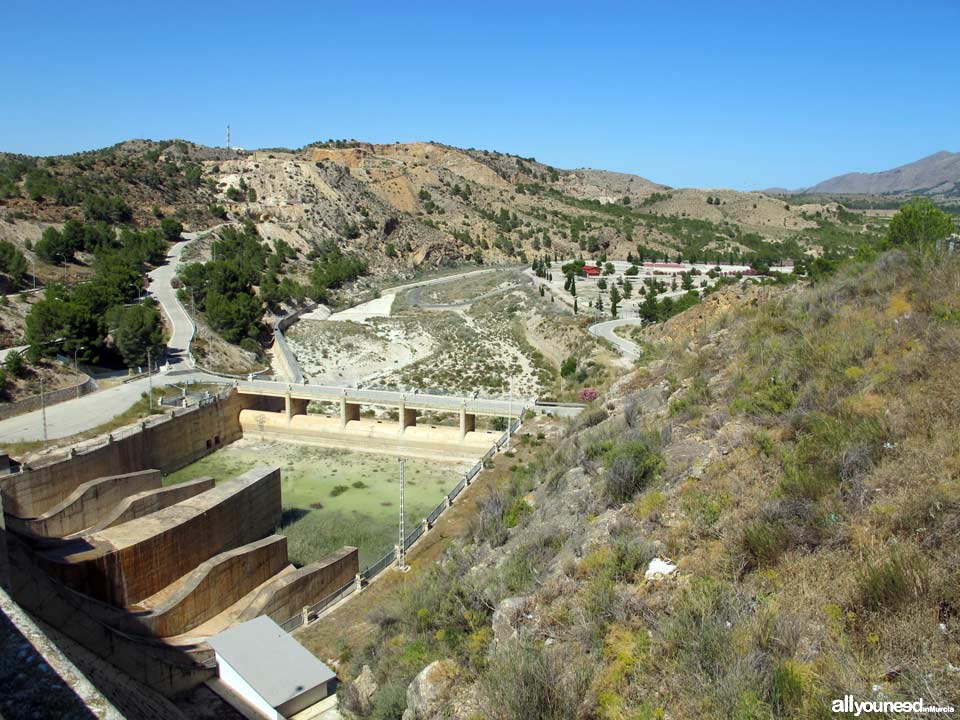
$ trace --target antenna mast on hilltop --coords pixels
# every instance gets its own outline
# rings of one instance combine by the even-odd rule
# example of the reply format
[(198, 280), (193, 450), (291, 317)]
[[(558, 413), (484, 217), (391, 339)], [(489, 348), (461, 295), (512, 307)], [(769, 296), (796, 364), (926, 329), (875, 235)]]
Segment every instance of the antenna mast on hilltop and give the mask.
[(229, 123), (226, 128), (226, 148), (229, 150), (231, 146), (230, 127)]

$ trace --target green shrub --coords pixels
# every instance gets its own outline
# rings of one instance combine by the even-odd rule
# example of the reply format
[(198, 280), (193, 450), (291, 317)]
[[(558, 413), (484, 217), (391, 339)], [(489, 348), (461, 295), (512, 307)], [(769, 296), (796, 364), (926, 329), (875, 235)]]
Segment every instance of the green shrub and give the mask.
[(609, 503), (616, 504), (628, 502), (640, 491), (657, 479), (663, 467), (663, 460), (658, 447), (649, 436), (641, 436), (634, 439), (625, 441), (612, 445), (604, 454), (604, 462), (606, 469), (604, 476), (604, 493)]
[(800, 665), (793, 660), (783, 659), (774, 668), (772, 683), (772, 703), (780, 716), (790, 716), (793, 711), (802, 706), (807, 688), (807, 679)]
[(508, 644), (493, 656), (479, 683), (481, 716), (490, 720), (573, 720), (582, 716), (580, 708), (592, 682), (592, 673), (584, 660), (575, 658), (563, 658), (552, 653), (539, 642), (523, 641)]
[(917, 551), (893, 548), (887, 555), (865, 564), (857, 576), (854, 594), (851, 605), (870, 611), (877, 611), (893, 609), (912, 599), (923, 595), (928, 588), (929, 581), (925, 560)]
[(761, 383), (749, 381), (744, 381), (738, 390), (738, 395), (730, 405), (731, 411), (736, 414), (743, 414), (757, 416), (771, 416), (780, 415), (791, 409), (796, 401), (796, 393), (791, 384), (776, 376), (771, 376)]
[(13, 350), (7, 354), (3, 364), (7, 373), (15, 378), (23, 378), (27, 371), (27, 366), (22, 354)]
[(338, 496), (349, 490), (349, 487), (345, 485), (337, 485), (331, 490), (330, 495), (334, 497)]
[(532, 511), (531, 507), (524, 497), (517, 497), (504, 514), (503, 519), (504, 525), (508, 528), (514, 528), (520, 523), (522, 519)]
[(731, 664), (734, 653), (729, 625), (737, 619), (733, 593), (728, 586), (709, 579), (702, 579), (694, 582), (681, 596), (665, 628), (665, 639), (667, 652), (679, 662), (682, 670), (688, 674), (702, 678), (712, 685), (726, 673)]
[(393, 683), (378, 690), (373, 699), (373, 706), (369, 716), (369, 720), (396, 720), (400, 718), (406, 708), (406, 685), (402, 683)]
[(782, 553), (788, 549), (790, 544), (789, 534), (782, 522), (759, 519), (745, 525), (742, 530), (739, 543), (745, 562), (746, 569), (757, 568), (775, 564)]

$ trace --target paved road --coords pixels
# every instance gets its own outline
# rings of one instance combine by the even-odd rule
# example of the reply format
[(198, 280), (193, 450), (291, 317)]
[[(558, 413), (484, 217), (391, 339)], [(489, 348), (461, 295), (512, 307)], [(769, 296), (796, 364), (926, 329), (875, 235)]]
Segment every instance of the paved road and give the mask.
[(0, 349), (0, 362), (3, 362), (6, 358), (8, 354), (15, 352), (21, 353), (28, 349), (29, 346), (19, 346)]
[(615, 333), (614, 328), (631, 325), (636, 326), (642, 324), (642, 320), (638, 318), (622, 318), (598, 323), (591, 325), (588, 329), (590, 333), (596, 337), (607, 340), (617, 348), (625, 356), (631, 358), (639, 358), (642, 354), (642, 350), (639, 345)]
[(150, 272), (149, 294), (154, 297), (161, 306), (169, 321), (171, 328), (171, 334), (167, 348), (167, 362), (173, 366), (185, 364), (190, 367), (195, 366), (189, 350), (195, 330), (195, 326), (192, 319), (176, 297), (176, 291), (171, 285), (171, 281), (176, 275), (183, 251), (194, 240), (210, 232), (204, 232), (185, 234), (183, 240), (174, 244), (167, 253), (167, 262)]
[[(175, 275), (183, 251), (190, 242), (209, 231), (201, 233), (186, 234), (183, 240), (172, 246), (167, 255), (167, 262), (149, 273), (150, 281), (149, 293), (159, 302), (170, 322), (172, 331), (167, 350), (168, 372), (155, 374), (151, 379), (143, 378), (48, 407), (46, 411), (48, 439), (56, 439), (87, 431), (126, 411), (148, 390), (150, 382), (157, 386), (188, 382), (223, 382), (219, 378), (192, 370), (193, 364), (188, 348), (194, 332), (194, 324), (177, 299), (169, 282)], [(0, 443), (37, 440), (43, 437), (42, 411), (35, 411), (0, 421)]]
[[(224, 382), (219, 378), (188, 370), (174, 371), (154, 375), (151, 380), (142, 378), (85, 396), (53, 405), (46, 409), (48, 436), (51, 440), (66, 437), (90, 430), (106, 422), (129, 409), (148, 389), (150, 382), (156, 387), (187, 382)], [(43, 436), (41, 411), (38, 410), (11, 418), (0, 422), (0, 443), (40, 440)]]

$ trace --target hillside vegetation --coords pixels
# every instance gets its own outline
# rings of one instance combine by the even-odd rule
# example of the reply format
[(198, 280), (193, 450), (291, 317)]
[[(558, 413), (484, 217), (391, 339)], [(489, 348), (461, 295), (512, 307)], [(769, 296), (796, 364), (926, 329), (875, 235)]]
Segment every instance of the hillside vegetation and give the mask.
[[(466, 533), (450, 541), (440, 563), (417, 566), (369, 617), (373, 631), (363, 639), (347, 636), (337, 650), (346, 676), (356, 679), (341, 688), (341, 706), (361, 718), (415, 718), (829, 718), (833, 698), (924, 700), (929, 704), (960, 704), (960, 312), (960, 258), (924, 251), (893, 249), (810, 286), (725, 287), (706, 302), (649, 331), (646, 358), (556, 439), (554, 422), (539, 418), (525, 424), (517, 458), (497, 457), (500, 481), (479, 496), (477, 516)], [(645, 579), (648, 563), (655, 557), (671, 559), (679, 568), (665, 578)]]
[[(200, 314), (195, 352), (217, 365), (255, 369), (268, 336), (263, 321), (311, 299), (335, 303), (367, 296), (387, 280), (408, 278), (427, 270), (464, 264), (527, 264), (540, 257), (621, 257), (709, 262), (746, 262), (761, 267), (793, 261), (800, 264), (845, 258), (877, 238), (882, 225), (833, 203), (797, 205), (759, 193), (668, 188), (637, 176), (594, 170), (564, 170), (514, 155), (428, 143), (374, 145), (352, 141), (319, 142), (298, 150), (273, 149), (251, 152), (199, 146), (190, 142), (134, 140), (101, 150), (44, 158), (0, 154), (0, 285), (10, 290), (62, 285), (33, 312), (31, 323), (18, 316), (7, 323), (11, 334), (26, 326), (26, 341), (48, 354), (80, 352), (85, 362), (143, 364), (147, 345), (155, 345), (161, 317), (153, 313), (125, 325), (143, 328), (118, 352), (105, 324), (108, 311), (138, 295), (144, 271), (164, 258), (156, 240), (176, 241), (182, 232), (216, 228), (210, 239), (197, 241), (193, 258), (211, 267), (195, 264), (183, 269), (184, 301)], [(88, 280), (113, 286), (113, 297), (92, 297), (68, 287)], [(117, 286), (105, 270), (107, 253), (128, 277)], [(127, 248), (147, 242), (150, 252), (134, 260)], [(76, 340), (57, 345), (60, 336)]]

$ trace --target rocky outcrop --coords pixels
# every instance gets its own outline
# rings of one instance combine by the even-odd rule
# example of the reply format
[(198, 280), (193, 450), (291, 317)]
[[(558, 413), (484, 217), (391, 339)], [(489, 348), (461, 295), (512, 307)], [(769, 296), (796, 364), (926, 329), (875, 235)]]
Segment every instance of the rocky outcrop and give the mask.
[(432, 720), (449, 716), (452, 705), (452, 696), (459, 669), (453, 660), (439, 660), (432, 663), (423, 669), (409, 685), (406, 696), (407, 707), (402, 716), (402, 720)]
[(361, 672), (353, 683), (354, 689), (356, 692), (356, 699), (360, 712), (365, 715), (369, 713), (373, 706), (373, 697), (378, 689), (378, 685), (369, 665), (364, 665)]
[(504, 643), (519, 637), (519, 627), (522, 619), (528, 612), (533, 602), (531, 598), (523, 597), (510, 597), (501, 601), (494, 612), (492, 618), (492, 627), (495, 645)]

